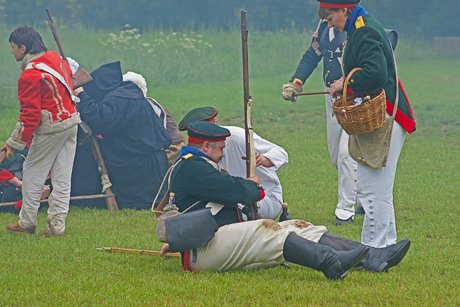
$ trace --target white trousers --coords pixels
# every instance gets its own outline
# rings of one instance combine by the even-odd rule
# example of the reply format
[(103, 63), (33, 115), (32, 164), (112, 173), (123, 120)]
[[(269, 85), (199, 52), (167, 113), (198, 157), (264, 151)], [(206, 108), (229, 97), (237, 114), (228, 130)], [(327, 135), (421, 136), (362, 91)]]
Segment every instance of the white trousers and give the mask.
[[(283, 249), (286, 238), (292, 232), (306, 239), (317, 243), (321, 237), (327, 230), (325, 226), (315, 226), (307, 222), (299, 220), (291, 220), (278, 223), (272, 220), (266, 219), (250, 221), (226, 225), (219, 228), (214, 238), (210, 240), (206, 246), (202, 248), (196, 249), (196, 263), (190, 267), (195, 270), (230, 271), (228, 270), (244, 269), (271, 265), (285, 262), (283, 255)], [(194, 250), (190, 252), (189, 263), (192, 263)]]
[[(351, 217), (354, 217), (357, 189), (357, 162), (350, 157), (348, 150), (348, 135), (338, 123), (332, 109), (332, 105), (335, 99), (333, 99), (328, 93), (325, 96), (326, 101), (327, 135), (328, 148), (331, 161), (338, 171), (338, 201), (335, 214), (339, 219), (346, 220)], [(324, 90), (329, 92), (329, 87)]]
[(69, 208), (70, 188), (71, 176), (76, 147), (76, 140), (77, 126), (74, 126), (58, 133), (34, 135), (27, 158), (24, 163), (23, 170), (23, 183), (22, 188), (23, 200), (23, 204), (19, 214), (20, 219), (19, 224), (22, 228), (35, 231), (37, 224), (37, 215), (40, 204), (40, 199), (44, 184), (49, 173), (51, 174), (51, 183), (53, 189), (48, 199), (49, 207), (47, 220), (48, 224), (47, 229), (48, 233), (54, 235), (61, 235), (65, 229), (65, 222)]
[(397, 236), (393, 200), (393, 189), (397, 165), (398, 160), (405, 140), (406, 132), (399, 123), (395, 121), (393, 127), (388, 159), (385, 167), (375, 170), (365, 166), (358, 164), (358, 202), (361, 203), (366, 213), (364, 219), (361, 239), (361, 243), (373, 247), (379, 248), (388, 246), (396, 243)]

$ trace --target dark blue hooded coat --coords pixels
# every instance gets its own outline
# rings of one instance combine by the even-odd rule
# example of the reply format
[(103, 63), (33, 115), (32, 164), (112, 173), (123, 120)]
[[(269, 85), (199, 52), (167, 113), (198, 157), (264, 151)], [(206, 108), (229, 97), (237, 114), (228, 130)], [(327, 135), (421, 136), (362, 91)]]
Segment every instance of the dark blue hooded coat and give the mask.
[[(150, 208), (169, 165), (165, 150), (171, 143), (171, 139), (162, 123), (138, 86), (129, 81), (122, 81), (120, 62), (114, 62), (102, 66), (91, 73), (93, 81), (84, 86), (84, 91), (79, 94), (80, 101), (78, 105), (81, 118), (91, 129), (94, 135), (101, 135), (99, 142), (119, 208)], [(101, 193), (100, 177), (90, 149), (90, 142), (86, 141), (83, 146), (78, 146), (74, 166), (72, 181), (72, 195), (84, 195)], [(156, 203), (160, 202), (166, 191), (162, 191)]]

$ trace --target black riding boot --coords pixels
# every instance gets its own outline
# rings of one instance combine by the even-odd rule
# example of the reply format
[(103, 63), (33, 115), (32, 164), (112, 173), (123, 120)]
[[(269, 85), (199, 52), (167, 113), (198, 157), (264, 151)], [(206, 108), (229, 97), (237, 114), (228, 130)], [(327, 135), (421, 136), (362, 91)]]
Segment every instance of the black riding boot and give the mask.
[[(357, 267), (361, 267), (366, 270), (374, 272), (385, 272), (392, 267), (400, 263), (409, 249), (411, 241), (407, 239), (404, 239), (393, 245), (383, 248), (378, 248), (370, 247), (369, 253), (367, 255), (361, 262), (357, 264)], [(329, 232), (325, 232), (318, 243), (324, 245), (328, 246), (341, 251), (349, 251), (365, 245), (358, 242), (349, 240), (345, 238)]]
[(283, 249), (283, 256), (286, 261), (308, 267), (320, 271), (329, 279), (334, 280), (343, 278), (348, 275), (347, 270), (354, 266), (359, 262), (367, 255), (369, 248), (363, 245), (352, 251), (337, 251), (330, 247), (310, 241), (299, 236), (294, 233), (290, 233), (285, 241)]

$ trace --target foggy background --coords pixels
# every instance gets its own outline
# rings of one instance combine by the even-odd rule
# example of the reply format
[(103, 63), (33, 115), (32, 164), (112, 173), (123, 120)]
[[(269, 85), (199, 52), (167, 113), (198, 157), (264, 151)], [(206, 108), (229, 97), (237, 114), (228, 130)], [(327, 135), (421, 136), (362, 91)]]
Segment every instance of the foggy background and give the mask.
[[(46, 17), (45, 8), (49, 8), (57, 25), (71, 27), (83, 26), (88, 28), (121, 29), (126, 23), (141, 30), (193, 30), (204, 29), (227, 30), (240, 30), (240, 10), (247, 10), (247, 29), (264, 31), (291, 30), (314, 30), (318, 22), (317, 11), (319, 3), (315, 0), (177, 0), (172, 1), (162, 0), (0, 0), (0, 19), (4, 25), (14, 28), (19, 25), (26, 24), (37, 27), (46, 25)], [(384, 27), (397, 30), (400, 36), (410, 39), (433, 41), (434, 36), (460, 36), (460, 0), (363, 0), (361, 3), (366, 10), (377, 18)]]

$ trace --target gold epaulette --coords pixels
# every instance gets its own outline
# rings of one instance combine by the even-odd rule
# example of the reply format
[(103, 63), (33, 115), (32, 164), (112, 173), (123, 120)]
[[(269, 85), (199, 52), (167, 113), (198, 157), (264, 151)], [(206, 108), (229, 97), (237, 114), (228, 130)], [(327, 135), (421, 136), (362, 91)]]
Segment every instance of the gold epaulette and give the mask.
[(362, 16), (359, 16), (356, 20), (355, 25), (356, 29), (360, 29), (358, 28), (365, 26), (365, 24)]
[(189, 154), (182, 156), (184, 157), (180, 158), (185, 160), (193, 156), (194, 155), (190, 153)]

